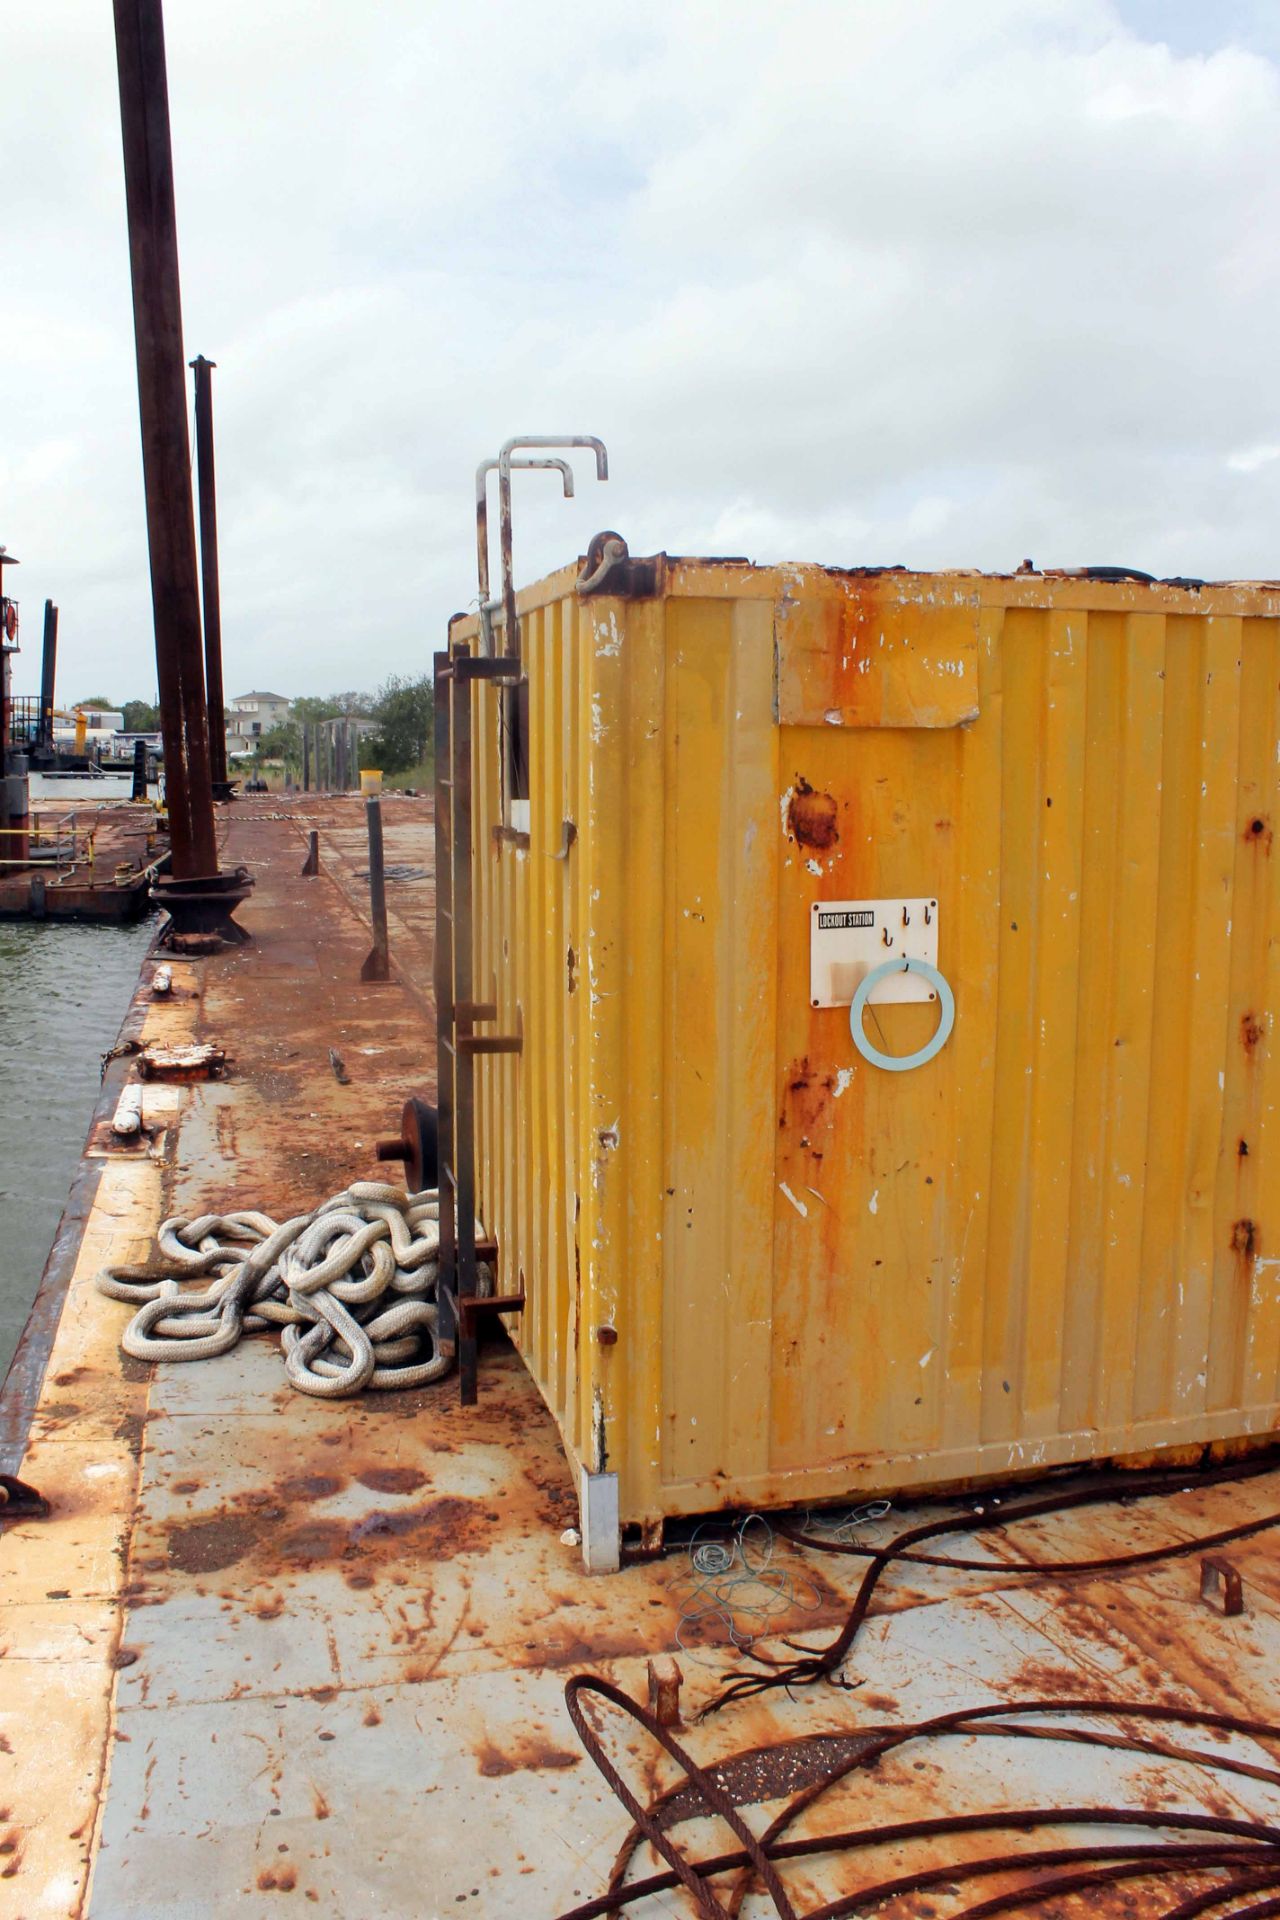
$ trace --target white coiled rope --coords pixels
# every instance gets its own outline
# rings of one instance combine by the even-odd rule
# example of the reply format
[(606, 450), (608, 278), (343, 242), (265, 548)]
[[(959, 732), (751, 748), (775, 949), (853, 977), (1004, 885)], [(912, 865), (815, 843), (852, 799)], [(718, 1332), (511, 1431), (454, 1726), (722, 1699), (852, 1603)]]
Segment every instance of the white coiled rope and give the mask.
[[(157, 1236), (162, 1271), (137, 1275), (105, 1269), (95, 1279), (100, 1293), (139, 1306), (120, 1342), (126, 1355), (145, 1361), (169, 1362), (208, 1359), (231, 1349), (245, 1332), (280, 1326), (287, 1375), (295, 1388), (318, 1397), (344, 1397), (367, 1389), (407, 1389), (428, 1385), (448, 1373), (453, 1355), (441, 1349), (438, 1333), (439, 1202), (436, 1190), (407, 1194), (383, 1183), (359, 1182), (308, 1212), (280, 1223), (255, 1210), (164, 1221)], [(493, 1272), (484, 1264), (479, 1268), (479, 1292), (493, 1293)], [(185, 1292), (181, 1284), (213, 1275), (209, 1286)]]

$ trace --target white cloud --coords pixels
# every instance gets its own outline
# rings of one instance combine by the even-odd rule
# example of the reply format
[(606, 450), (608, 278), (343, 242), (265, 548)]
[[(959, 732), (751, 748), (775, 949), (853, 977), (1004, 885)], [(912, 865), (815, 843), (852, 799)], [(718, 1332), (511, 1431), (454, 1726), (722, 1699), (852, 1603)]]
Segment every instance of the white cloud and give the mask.
[[(451, 611), (474, 599), (470, 475), (511, 431), (596, 431), (609, 441), (614, 476), (603, 493), (585, 468), (570, 506), (543, 475), (520, 482), (516, 554), (522, 578), (564, 561), (601, 525), (619, 525), (634, 547), (938, 565), (1120, 561), (1166, 572), (1274, 574), (1280, 486), (1273, 317), (1280, 289), (1280, 76), (1273, 61), (1202, 20), (1201, 39), (1142, 38), (1109, 0), (740, 0), (738, 5), (482, 4), (463, 9), (411, 0), (356, 10), (330, 1), (168, 0), (167, 21), (188, 345), (215, 359), (226, 680), (315, 691), (423, 669)], [(146, 692), (153, 675), (110, 13), (48, 0), (6, 22), (6, 270), (0, 296), (0, 537), (21, 554), (23, 598), (60, 600), (64, 691)]]
[(1255, 473), (1280, 458), (1280, 444), (1268, 443), (1240, 450), (1228, 456), (1226, 464), (1231, 471), (1246, 474)]

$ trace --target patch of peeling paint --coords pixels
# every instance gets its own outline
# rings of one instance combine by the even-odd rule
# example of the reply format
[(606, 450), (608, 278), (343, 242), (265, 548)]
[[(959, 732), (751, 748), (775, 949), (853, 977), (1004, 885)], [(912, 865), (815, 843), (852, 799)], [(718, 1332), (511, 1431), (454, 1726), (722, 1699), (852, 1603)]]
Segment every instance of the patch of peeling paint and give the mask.
[(808, 1206), (800, 1200), (785, 1182), (779, 1182), (779, 1189), (784, 1196), (798, 1213), (803, 1220), (808, 1218)]

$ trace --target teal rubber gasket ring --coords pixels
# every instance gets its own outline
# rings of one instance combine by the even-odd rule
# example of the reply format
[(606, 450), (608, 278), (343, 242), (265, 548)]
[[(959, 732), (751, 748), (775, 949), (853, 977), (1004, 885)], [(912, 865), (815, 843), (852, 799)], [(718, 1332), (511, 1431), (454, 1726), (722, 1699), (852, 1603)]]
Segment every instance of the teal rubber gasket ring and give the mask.
[[(850, 1028), (852, 1039), (860, 1054), (872, 1065), (890, 1072), (909, 1071), (925, 1065), (938, 1054), (949, 1038), (954, 1025), (955, 1005), (952, 989), (938, 968), (923, 960), (909, 958), (901, 960), (895, 958), (880, 964), (866, 975), (857, 989), (850, 1008)], [(939, 1004), (939, 1023), (934, 1033), (925, 1045), (913, 1053), (899, 1056), (885, 1053), (873, 1046), (866, 1036), (863, 1026), (863, 1012), (873, 988), (886, 977), (901, 970), (918, 974), (937, 990)]]

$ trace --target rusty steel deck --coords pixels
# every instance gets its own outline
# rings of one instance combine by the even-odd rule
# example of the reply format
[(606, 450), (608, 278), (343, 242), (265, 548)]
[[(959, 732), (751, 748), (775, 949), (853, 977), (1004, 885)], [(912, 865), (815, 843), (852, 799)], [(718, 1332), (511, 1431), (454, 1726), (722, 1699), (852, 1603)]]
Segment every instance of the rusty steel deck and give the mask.
[[(1040, 1703), (1030, 1725), (1089, 1735), (1064, 1742), (964, 1724), (914, 1739), (832, 1785), (788, 1830), (802, 1839), (862, 1831), (866, 1844), (798, 1852), (777, 1866), (791, 1912), (808, 1916), (865, 1886), (918, 1876), (877, 1912), (945, 1918), (1062, 1869), (1016, 1867), (1017, 1851), (1183, 1842), (1248, 1845), (1258, 1886), (1274, 1858), (1255, 1823), (1280, 1823), (1280, 1746), (1263, 1731), (1150, 1719), (1151, 1710), (1280, 1724), (1280, 1535), (1264, 1529), (1217, 1550), (1242, 1590), (1238, 1615), (1200, 1597), (1201, 1552), (1070, 1576), (1015, 1574), (1016, 1562), (1098, 1561), (1242, 1527), (1280, 1509), (1280, 1470), (1069, 1509), (999, 1530), (1000, 1497), (975, 1496), (949, 1518), (988, 1530), (937, 1547), (977, 1568), (889, 1565), (838, 1676), (695, 1716), (743, 1663), (714, 1608), (694, 1623), (683, 1550), (591, 1580), (562, 1534), (577, 1518), (576, 1492), (550, 1416), (510, 1346), (483, 1350), (478, 1408), (460, 1408), (455, 1379), (429, 1391), (315, 1402), (287, 1388), (274, 1339), (258, 1335), (210, 1363), (154, 1370), (120, 1358), (126, 1309), (93, 1291), (99, 1266), (143, 1258), (164, 1215), (252, 1205), (282, 1217), (375, 1170), (372, 1144), (430, 1077), (431, 841), (427, 803), (387, 800), (387, 862), (425, 873), (390, 885), (392, 982), (360, 985), (368, 938), (360, 803), (308, 797), (239, 802), (227, 812), (226, 855), (257, 877), (241, 916), (254, 944), (217, 958), (173, 962), (173, 997), (135, 1000), (126, 1039), (219, 1041), (230, 1057), (220, 1080), (146, 1089), (147, 1144), (117, 1148), (104, 1125), (128, 1059), (112, 1064), (77, 1194), (4, 1404), (8, 1460), (51, 1501), (51, 1514), (0, 1534), (0, 1915), (272, 1915), (298, 1904), (342, 1916), (558, 1916), (600, 1895), (628, 1835), (629, 1817), (576, 1736), (563, 1697), (570, 1676), (591, 1671), (643, 1702), (648, 1660), (683, 1644), (680, 1743), (752, 1835), (891, 1730), (944, 1715)], [(738, 1841), (645, 1728), (588, 1694), (581, 1707), (659, 1830), (693, 1858), (734, 1851)], [(810, 1651), (834, 1640), (866, 1564), (776, 1537), (767, 1576), (784, 1607), (767, 1625)], [(1201, 1858), (1171, 1878), (1101, 1881), (1045, 1911), (1156, 1915), (1245, 1869)], [(735, 1876), (722, 1875), (713, 1896), (661, 1888), (628, 1909), (638, 1915), (736, 1912)], [(998, 1810), (1034, 1815), (1030, 1828), (884, 1835), (888, 1825)], [(858, 1537), (878, 1542), (947, 1511), (939, 1506), (863, 1521)], [(749, 1632), (761, 1592), (740, 1584), (724, 1600)], [(740, 1909), (747, 1917), (788, 1911), (757, 1884)], [(320, 832), (321, 875), (299, 876), (310, 828)], [(643, 1845), (628, 1870), (651, 1875), (664, 1864)], [(1136, 1717), (1116, 1723), (1101, 1707), (1130, 1702)]]

